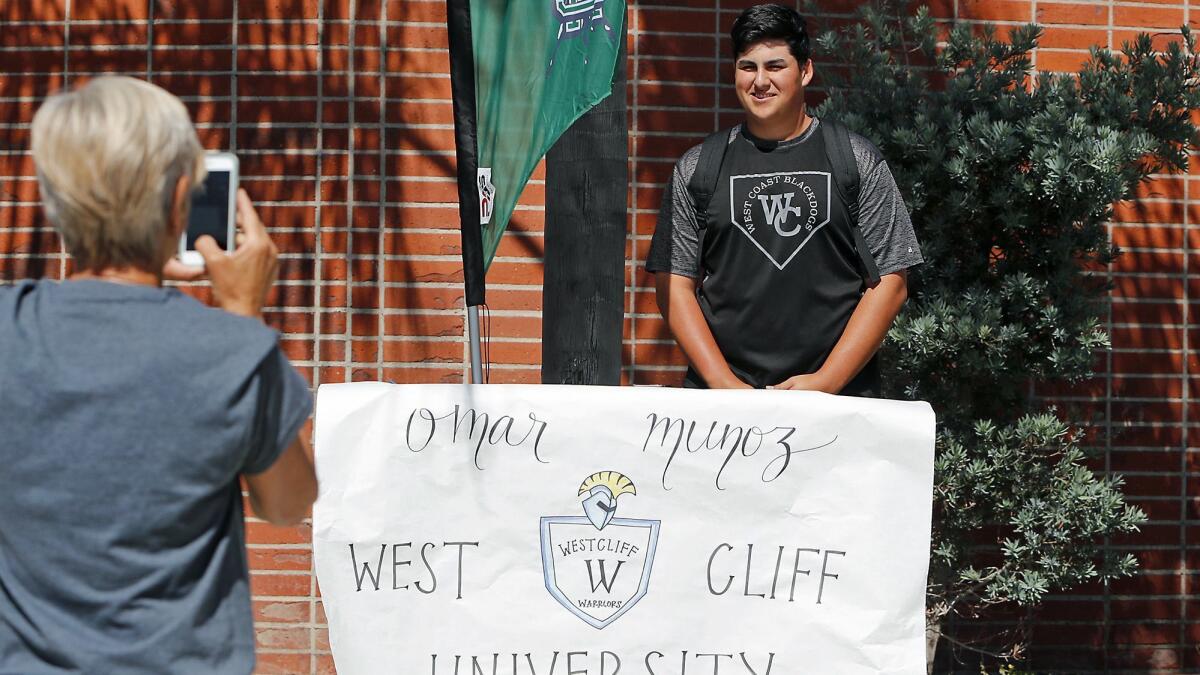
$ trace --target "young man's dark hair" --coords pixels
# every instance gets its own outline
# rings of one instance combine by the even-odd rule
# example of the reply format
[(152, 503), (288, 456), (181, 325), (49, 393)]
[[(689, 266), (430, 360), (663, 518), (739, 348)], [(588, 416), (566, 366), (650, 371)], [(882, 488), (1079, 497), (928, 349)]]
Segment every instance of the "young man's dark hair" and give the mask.
[(803, 64), (810, 58), (811, 52), (809, 39), (806, 29), (806, 21), (794, 9), (776, 4), (764, 4), (747, 8), (735, 21), (731, 30), (733, 53), (735, 59), (755, 43), (775, 39), (785, 41), (798, 63)]

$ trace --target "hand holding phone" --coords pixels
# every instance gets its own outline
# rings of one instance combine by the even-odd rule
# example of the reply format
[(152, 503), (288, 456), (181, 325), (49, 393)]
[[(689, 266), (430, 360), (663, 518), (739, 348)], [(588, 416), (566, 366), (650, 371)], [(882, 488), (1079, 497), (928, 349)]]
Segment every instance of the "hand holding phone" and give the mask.
[(203, 235), (196, 240), (195, 250), (203, 257), (211, 283), (216, 304), (228, 312), (259, 318), (268, 292), (275, 281), (278, 270), (278, 251), (258, 216), (247, 193), (239, 189), (236, 193), (236, 222), (244, 237), (232, 254), (228, 254), (213, 237)]
[(229, 153), (207, 153), (204, 159), (208, 176), (192, 198), (187, 230), (181, 237), (178, 257), (183, 264), (191, 267), (204, 268), (205, 259), (196, 249), (196, 243), (199, 238), (206, 235), (212, 237), (218, 247), (227, 251), (233, 251), (235, 247), (235, 234), (236, 194), (238, 190), (239, 164), (236, 155)]

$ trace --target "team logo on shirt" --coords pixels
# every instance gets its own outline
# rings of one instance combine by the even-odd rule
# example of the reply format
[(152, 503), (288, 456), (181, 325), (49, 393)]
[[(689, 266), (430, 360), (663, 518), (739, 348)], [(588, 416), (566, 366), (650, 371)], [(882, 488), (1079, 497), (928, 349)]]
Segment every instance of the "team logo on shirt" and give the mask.
[(730, 176), (731, 221), (780, 271), (793, 260), (814, 234), (830, 221), (831, 175), (827, 172), (802, 171), (768, 174), (736, 175)]

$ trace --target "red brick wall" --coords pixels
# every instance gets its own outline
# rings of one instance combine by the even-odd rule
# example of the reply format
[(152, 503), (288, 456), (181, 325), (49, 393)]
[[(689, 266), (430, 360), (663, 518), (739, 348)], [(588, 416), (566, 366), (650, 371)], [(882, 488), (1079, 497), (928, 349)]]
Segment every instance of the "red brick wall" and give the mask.
[[(313, 383), (384, 379), (399, 382), (462, 382), (466, 352), (453, 170), (452, 122), (443, 0), (4, 0), (0, 5), (0, 280), (63, 276), (70, 267), (42, 218), (27, 145), (31, 115), (45, 94), (98, 72), (122, 72), (150, 78), (185, 99), (207, 147), (233, 149), (242, 159), (243, 180), (284, 252), (280, 282), (266, 319), (283, 332), (286, 351)], [(1064, 671), (1200, 671), (1200, 506), (1200, 457), (1191, 451), (1200, 411), (1191, 400), (1197, 334), (1191, 314), (1200, 285), (1191, 273), (1200, 241), (1200, 178), (1162, 176), (1144, 188), (1140, 204), (1118, 208), (1112, 238), (1127, 252), (1112, 267), (1111, 354), (1100, 360), (1102, 375), (1064, 399), (1089, 411), (1105, 466), (1127, 475), (1127, 491), (1151, 516), (1142, 534), (1112, 544), (1139, 554), (1144, 573), (1109, 589), (1092, 586), (1048, 602), (1033, 636), (1035, 665)], [(635, 384), (677, 381), (683, 363), (663, 331), (642, 265), (664, 182), (674, 159), (716, 124), (737, 119), (737, 105), (728, 89), (725, 32), (744, 0), (629, 0), (629, 91), (631, 167), (624, 380)], [(248, 528), (261, 672), (312, 673), (333, 670), (314, 579), (307, 526), (281, 529), (252, 521)], [(946, 19), (1013, 24), (1035, 20), (1049, 27), (1035, 63), (1042, 69), (1076, 68), (1089, 46), (1118, 44), (1140, 30), (1163, 32), (1200, 18), (1200, 9), (1179, 1), (936, 0), (934, 13)], [(539, 172), (528, 188), (490, 274), (492, 382), (536, 382), (539, 376), (543, 183)], [(857, 2), (825, 0), (824, 11), (844, 16)]]

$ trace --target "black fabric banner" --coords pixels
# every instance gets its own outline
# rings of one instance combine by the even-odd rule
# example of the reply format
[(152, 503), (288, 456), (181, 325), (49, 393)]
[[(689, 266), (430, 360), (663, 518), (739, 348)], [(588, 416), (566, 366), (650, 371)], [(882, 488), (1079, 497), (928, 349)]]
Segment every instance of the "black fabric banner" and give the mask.
[(485, 303), (485, 279), (484, 256), (480, 215), (480, 201), (478, 179), (478, 152), (476, 122), (476, 86), (471, 21), (470, 0), (447, 0), (450, 68), (454, 114), (461, 239), (466, 306), (477, 306)]

